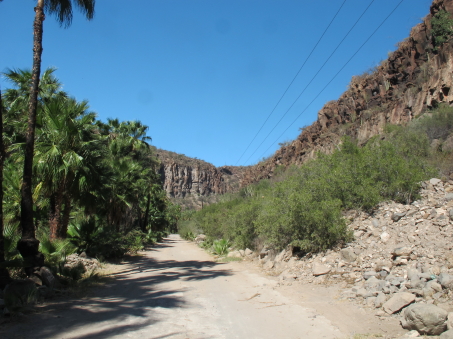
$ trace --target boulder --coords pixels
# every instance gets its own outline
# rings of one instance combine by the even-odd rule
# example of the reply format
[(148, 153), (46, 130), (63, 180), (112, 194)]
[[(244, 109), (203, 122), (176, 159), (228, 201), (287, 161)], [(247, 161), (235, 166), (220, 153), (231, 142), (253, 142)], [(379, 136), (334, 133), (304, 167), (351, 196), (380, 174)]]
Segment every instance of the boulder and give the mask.
[(330, 272), (331, 270), (332, 269), (328, 266), (323, 264), (317, 263), (316, 263), (313, 265), (312, 272), (314, 276), (318, 276), (326, 274)]
[(404, 212), (402, 213), (393, 213), (391, 217), (391, 219), (395, 222), (397, 222), (407, 214)]
[(441, 286), (446, 289), (453, 289), (453, 276), (447, 273), (440, 273), (437, 279)]
[(197, 244), (198, 244), (205, 241), (207, 237), (205, 237), (207, 236), (203, 234), (199, 234), (199, 236), (198, 234), (194, 240)]
[(439, 292), (442, 291), (442, 287), (436, 280), (432, 280), (428, 282), (427, 282), (425, 287), (434, 290), (435, 292)]
[(448, 330), (452, 330), (453, 328), (453, 312), (449, 312), (451, 313), (448, 313), (447, 320), (447, 328)]
[(434, 186), (440, 183), (441, 181), (441, 180), (437, 178), (433, 178), (429, 180), (429, 183)]
[(449, 330), (447, 331), (442, 333), (439, 337), (439, 339), (453, 339), (453, 330)]
[(230, 251), (229, 253), (228, 251), (227, 258), (242, 258), (242, 256), (240, 252), (238, 251)]
[(340, 252), (343, 259), (344, 260), (347, 262), (353, 262), (357, 259), (357, 255), (354, 253), (353, 249), (349, 248), (345, 248), (340, 251)]
[(363, 273), (363, 278), (366, 280), (370, 279), (372, 277), (376, 277), (377, 273), (378, 272), (372, 271), (367, 271)]
[(383, 310), (389, 314), (391, 314), (396, 313), (406, 306), (414, 302), (415, 301), (415, 297), (416, 296), (411, 293), (405, 292), (401, 292), (393, 295), (388, 301), (383, 304)]
[(249, 256), (253, 254), (253, 251), (248, 248), (246, 248), (244, 252), (246, 256)]
[(373, 227), (375, 227), (377, 228), (381, 226), (379, 220), (377, 219), (372, 219), (372, 222), (371, 220)]
[(406, 339), (420, 337), (420, 334), (415, 330), (414, 330), (407, 332), (407, 333), (397, 339)]
[(378, 294), (375, 300), (375, 307), (378, 308), (382, 307), (383, 305), (387, 300), (387, 296), (383, 293), (382, 292)]
[(405, 246), (396, 248), (392, 251), (392, 255), (396, 257), (404, 256), (408, 256), (412, 253), (412, 249), (410, 247)]
[(420, 334), (435, 335), (439, 335), (447, 329), (447, 324), (446, 322), (448, 313), (440, 307), (430, 304), (413, 304), (406, 308), (403, 312), (402, 326), (406, 329), (411, 330), (417, 330)]
[(44, 266), (42, 267), (41, 268), (39, 274), (40, 274), (43, 284), (44, 285), (51, 289), (54, 288), (57, 282), (54, 276), (50, 270), (50, 269)]

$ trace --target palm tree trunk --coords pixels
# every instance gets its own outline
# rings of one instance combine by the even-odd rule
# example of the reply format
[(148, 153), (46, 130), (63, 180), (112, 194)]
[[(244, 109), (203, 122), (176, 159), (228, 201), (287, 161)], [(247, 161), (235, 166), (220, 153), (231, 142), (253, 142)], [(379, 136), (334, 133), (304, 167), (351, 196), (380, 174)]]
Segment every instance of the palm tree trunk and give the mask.
[(60, 232), (62, 225), (62, 217), (61, 219), (63, 201), (64, 191), (64, 183), (60, 182), (58, 186), (57, 191), (54, 196), (54, 200), (53, 209), (51, 207), (51, 214), (49, 222), (50, 230), (50, 239), (52, 240), (60, 238)]
[[(5, 263), (4, 241), (3, 228), (4, 230), (3, 217), (3, 169), (5, 153), (4, 145), (3, 140), (3, 109), (1, 97), (1, 89), (0, 91), (0, 264)], [(10, 280), (9, 271), (5, 268), (0, 268), (0, 290), (2, 290)]]
[(27, 263), (26, 272), (28, 276), (33, 272), (33, 267), (39, 267), (44, 265), (44, 256), (38, 251), (39, 243), (35, 236), (35, 231), (33, 219), (32, 177), (35, 131), (37, 110), (39, 81), (41, 69), (42, 44), (44, 13), (44, 0), (38, 0), (35, 9), (35, 17), (33, 29), (34, 37), (32, 79), (30, 91), (28, 123), (25, 144), (24, 165), (23, 180), (21, 190), (21, 221), (22, 237), (18, 243), (17, 248), (21, 255)]
[(149, 192), (147, 195), (147, 203), (145, 211), (144, 220), (143, 219), (142, 230), (145, 234), (146, 232), (146, 228), (148, 221), (149, 216), (150, 204), (151, 196)]
[(69, 195), (67, 191), (64, 197), (64, 207), (62, 219), (61, 228), (59, 229), (57, 234), (59, 238), (64, 239), (66, 239), (67, 235), (68, 226), (70, 217), (70, 213), (72, 208), (70, 195)]

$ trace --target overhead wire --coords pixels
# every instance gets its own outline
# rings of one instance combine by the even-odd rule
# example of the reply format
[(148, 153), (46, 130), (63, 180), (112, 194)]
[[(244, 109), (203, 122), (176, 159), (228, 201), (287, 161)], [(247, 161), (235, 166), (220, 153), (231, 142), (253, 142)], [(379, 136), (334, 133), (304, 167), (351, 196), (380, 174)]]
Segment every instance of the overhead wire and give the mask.
[(263, 153), (261, 157), (277, 142), (284, 134), (300, 117), (313, 103), (331, 83), (339, 74), (349, 63), (358, 53), (364, 46), (374, 35), (380, 28), (405, 0), (401, 0), (385, 19), (381, 23), (365, 41), (357, 50), (340, 69), (331, 79), (324, 87), (314, 98), (304, 109), (292, 122), (280, 135)]
[(344, 0), (342, 4), (334, 16), (313, 48), (310, 53), (307, 57), (304, 62), (295, 75), (279, 99), (277, 103), (269, 114), (264, 122), (247, 147), (238, 160), (235, 165), (237, 165), (247, 151), (249, 149), (253, 142), (261, 131), (264, 126), (274, 112), (277, 107), (280, 103), (283, 98), (286, 94), (289, 89), (292, 85), (299, 74), (304, 67), (306, 63), (313, 53), (317, 47), (335, 19), (336, 18), (343, 7), (347, 0)]
[(335, 53), (352, 31), (368, 10), (374, 2), (376, 0), (372, 0), (359, 17), (354, 24), (345, 35), (340, 42), (318, 70), (305, 87), (293, 102), (280, 119), (274, 126), (264, 139), (258, 146), (245, 162), (246, 163), (257, 151), (261, 146), (268, 138), (270, 135), (280, 123), (292, 108), (306, 90), (325, 66)]

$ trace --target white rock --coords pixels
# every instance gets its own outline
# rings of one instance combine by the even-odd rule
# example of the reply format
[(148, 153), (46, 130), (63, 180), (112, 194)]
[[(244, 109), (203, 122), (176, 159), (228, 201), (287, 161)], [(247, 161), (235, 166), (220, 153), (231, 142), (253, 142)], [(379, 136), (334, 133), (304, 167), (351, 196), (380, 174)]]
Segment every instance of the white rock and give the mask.
[(331, 270), (332, 269), (328, 266), (323, 264), (317, 263), (316, 262), (313, 266), (312, 271), (313, 275), (316, 276), (323, 275), (329, 273)]
[(390, 238), (390, 234), (386, 232), (382, 232), (384, 233), (381, 233), (380, 238), (382, 242), (386, 243)]
[(383, 304), (383, 308), (388, 314), (392, 314), (397, 312), (399, 311), (404, 307), (414, 302), (415, 301), (415, 297), (416, 296), (411, 293), (405, 292), (401, 292), (393, 295), (387, 302)]

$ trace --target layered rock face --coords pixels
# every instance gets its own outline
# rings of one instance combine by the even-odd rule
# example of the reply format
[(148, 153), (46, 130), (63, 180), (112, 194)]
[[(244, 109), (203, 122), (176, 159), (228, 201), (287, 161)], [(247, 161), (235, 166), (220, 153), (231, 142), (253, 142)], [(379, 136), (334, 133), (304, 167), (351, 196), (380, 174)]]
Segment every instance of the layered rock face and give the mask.
[(317, 152), (330, 153), (341, 143), (341, 137), (347, 135), (356, 139), (360, 144), (364, 144), (372, 137), (382, 132), (386, 124), (404, 124), (428, 109), (436, 106), (442, 102), (453, 104), (453, 43), (451, 39), (437, 50), (434, 49), (431, 25), (431, 19), (440, 9), (453, 13), (453, 0), (434, 0), (429, 13), (421, 23), (414, 27), (406, 40), (400, 43), (398, 49), (394, 52), (371, 73), (353, 77), (348, 89), (338, 100), (329, 102), (319, 111), (317, 121), (307, 128), (289, 145), (281, 148), (269, 159), (247, 170), (241, 183), (244, 186), (257, 181), (271, 177), (276, 167), (282, 165), (287, 166), (293, 164), (299, 165), (314, 157)]
[(159, 150), (156, 152), (161, 163), (159, 171), (164, 189), (170, 198), (184, 198), (188, 196), (204, 196), (217, 195), (236, 191), (239, 187), (239, 183), (244, 167), (224, 166), (218, 168), (211, 164), (200, 160), (191, 158), (168, 151)]
[(238, 184), (234, 185), (234, 180), (237, 184), (238, 181), (231, 178), (226, 179), (225, 177), (233, 175), (232, 171), (227, 168), (217, 168), (212, 165), (199, 165), (193, 166), (183, 165), (173, 162), (174, 163), (161, 164), (160, 171), (164, 189), (170, 197), (184, 197), (187, 195), (195, 194), (204, 196), (214, 194), (222, 194), (233, 191)]

